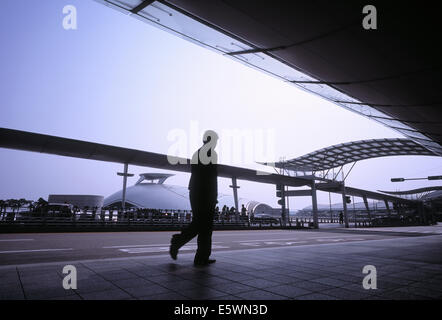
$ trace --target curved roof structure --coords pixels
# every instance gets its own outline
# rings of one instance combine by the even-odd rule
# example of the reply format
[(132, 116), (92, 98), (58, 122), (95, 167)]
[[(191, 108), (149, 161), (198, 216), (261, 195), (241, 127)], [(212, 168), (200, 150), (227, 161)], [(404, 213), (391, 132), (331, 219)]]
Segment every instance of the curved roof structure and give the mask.
[(425, 193), (442, 190), (442, 186), (429, 186), (431, 187), (426, 187), (415, 189), (403, 191), (386, 191), (379, 190), (377, 191), (381, 192), (394, 195), (408, 195)]
[(438, 191), (431, 192), (429, 193), (424, 195), (419, 199), (425, 202), (431, 202), (438, 205), (442, 205), (442, 191), (440, 190)]
[[(126, 188), (126, 203), (133, 207), (142, 208), (167, 209), (180, 210), (191, 210), (188, 195), (188, 193), (184, 187), (172, 186), (168, 186), (163, 184), (151, 183), (139, 183)], [(104, 206), (118, 206), (122, 202), (123, 192), (121, 190), (104, 199)]]
[(275, 163), (276, 167), (294, 171), (317, 171), (326, 170), (344, 165), (349, 163), (372, 158), (389, 156), (410, 155), (440, 156), (425, 148), (419, 144), (409, 139), (371, 139), (351, 142), (335, 145), (312, 152), (303, 156), (282, 162)]
[(375, 8), (378, 19), (376, 30), (363, 28), (362, 21), (367, 15), (362, 10), (367, 4), (366, 0), (340, 1), (255, 1), (213, 0), (209, 1), (193, 0), (96, 0), (117, 10), (251, 67), (264, 72), (304, 90), (320, 96), (346, 109), (357, 113), (393, 129), (436, 153), (442, 156), (442, 128), (440, 119), (442, 83), (439, 73), (442, 67), (440, 50), (435, 44), (442, 31), (439, 15), (442, 9), (441, 1), (423, 5), (398, 5), (392, 1), (373, 0), (369, 4)]
[(406, 198), (416, 198), (422, 201), (427, 202), (438, 203), (438, 204), (442, 203), (442, 186), (431, 186), (409, 190), (401, 191), (378, 191), (385, 193), (396, 196), (400, 196)]

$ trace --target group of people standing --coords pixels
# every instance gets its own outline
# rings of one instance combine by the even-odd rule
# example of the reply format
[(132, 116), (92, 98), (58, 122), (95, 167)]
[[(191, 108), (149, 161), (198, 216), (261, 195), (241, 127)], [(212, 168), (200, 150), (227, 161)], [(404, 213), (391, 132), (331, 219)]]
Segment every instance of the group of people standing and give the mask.
[(241, 212), (239, 215), (235, 207), (230, 207), (230, 208), (226, 205), (225, 204), (220, 212), (218, 205), (217, 207), (216, 205), (214, 219), (216, 221), (231, 221), (238, 220), (239, 217), (241, 220), (248, 219), (249, 215), (247, 210), (243, 204), (241, 208)]

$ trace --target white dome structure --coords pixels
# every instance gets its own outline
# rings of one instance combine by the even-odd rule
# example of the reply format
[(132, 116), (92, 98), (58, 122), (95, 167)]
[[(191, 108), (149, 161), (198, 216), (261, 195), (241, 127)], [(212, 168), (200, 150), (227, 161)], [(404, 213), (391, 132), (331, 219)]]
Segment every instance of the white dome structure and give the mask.
[[(165, 180), (174, 174), (156, 173), (145, 173), (140, 175), (140, 179), (132, 186), (126, 188), (126, 207), (147, 208), (170, 210), (191, 210), (188, 187), (164, 184)], [(104, 206), (108, 206), (121, 207), (123, 192), (121, 190), (104, 199)], [(218, 193), (218, 205), (220, 209), (226, 204), (229, 208), (234, 206), (234, 196)], [(239, 210), (243, 203), (250, 213), (250, 209), (260, 203), (242, 198), (238, 198)]]

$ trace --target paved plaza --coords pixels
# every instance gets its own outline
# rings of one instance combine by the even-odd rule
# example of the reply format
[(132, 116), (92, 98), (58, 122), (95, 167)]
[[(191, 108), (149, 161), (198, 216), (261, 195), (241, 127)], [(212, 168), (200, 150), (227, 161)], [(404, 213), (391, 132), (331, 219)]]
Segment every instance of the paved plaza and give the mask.
[[(6, 257), (20, 255), (19, 250), (15, 254), (4, 249), (6, 243), (15, 243), (32, 235), (2, 235), (0, 258), (0, 299), (78, 299), (92, 300), (96, 299), (187, 300), (286, 300), (290, 299), (309, 300), (379, 300), (409, 300), (442, 299), (442, 237), (440, 225), (435, 227), (359, 230), (330, 229), (317, 231), (283, 231), (284, 237), (274, 231), (267, 231), (267, 245), (229, 247), (214, 235), (214, 242), (218, 242), (222, 248), (213, 250), (212, 256), (217, 259), (216, 263), (207, 267), (193, 267), (194, 250), (181, 251), (176, 261), (171, 260), (166, 251), (137, 253), (122, 251), (121, 255), (105, 257), (99, 259), (67, 260), (64, 255), (62, 261), (57, 261), (57, 251), (38, 253), (35, 248), (31, 254), (54, 256), (54, 261), (44, 260), (25, 263), (20, 260), (7, 262)], [(362, 283), (365, 276), (361, 271), (365, 265), (375, 265), (377, 273), (377, 289), (364, 290)], [(77, 289), (64, 290), (62, 283), (64, 276), (63, 267), (69, 264), (75, 266), (77, 271)], [(332, 232), (337, 240), (349, 235), (353, 236), (353, 241), (317, 241), (329, 237)], [(255, 243), (265, 236), (256, 232), (247, 234), (248, 240), (256, 236)], [(302, 241), (288, 241), (294, 236), (298, 239), (316, 239), (295, 244)], [(383, 236), (373, 237), (373, 232)], [(237, 231), (240, 238), (242, 231)]]

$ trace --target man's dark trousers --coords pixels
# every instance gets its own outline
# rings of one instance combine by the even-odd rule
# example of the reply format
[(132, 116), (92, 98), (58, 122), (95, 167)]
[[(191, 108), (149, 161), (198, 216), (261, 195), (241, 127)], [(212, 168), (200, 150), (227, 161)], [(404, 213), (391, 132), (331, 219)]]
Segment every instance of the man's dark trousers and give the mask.
[(198, 246), (194, 261), (197, 263), (204, 263), (209, 259), (211, 252), (211, 248), (213, 225), (213, 219), (216, 202), (216, 200), (204, 198), (197, 194), (190, 192), (190, 199), (193, 215), (192, 221), (189, 226), (182, 230), (180, 234), (173, 235), (173, 243), (179, 248), (180, 248), (196, 236), (198, 236), (197, 241)]

